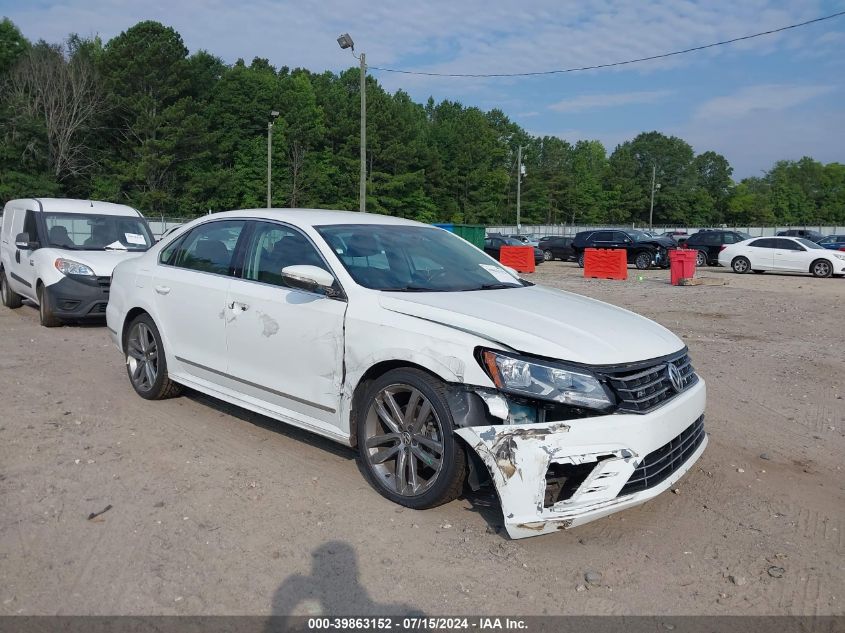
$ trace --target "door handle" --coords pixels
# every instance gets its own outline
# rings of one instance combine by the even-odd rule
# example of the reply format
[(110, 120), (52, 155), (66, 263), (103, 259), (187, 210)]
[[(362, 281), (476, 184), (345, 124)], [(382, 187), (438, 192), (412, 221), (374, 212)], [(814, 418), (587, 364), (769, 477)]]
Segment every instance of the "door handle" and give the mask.
[(167, 295), (171, 290), (170, 286), (159, 285), (155, 287), (155, 291), (159, 294), (163, 295)]
[(15, 256), (16, 263), (20, 263), (20, 251), (16, 249)]
[(238, 309), (239, 311), (244, 312), (249, 309), (249, 305), (242, 303), (233, 301), (229, 303), (228, 308), (232, 310)]

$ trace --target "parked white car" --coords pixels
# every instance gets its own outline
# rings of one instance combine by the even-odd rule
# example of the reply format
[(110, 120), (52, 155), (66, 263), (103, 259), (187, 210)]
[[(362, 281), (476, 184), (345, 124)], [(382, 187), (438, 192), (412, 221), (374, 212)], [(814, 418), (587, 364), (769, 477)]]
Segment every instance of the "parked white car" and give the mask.
[(809, 273), (817, 277), (845, 276), (845, 253), (829, 250), (808, 239), (799, 237), (763, 237), (754, 238), (726, 246), (718, 255), (719, 265), (730, 267), (734, 272), (742, 274), (751, 271), (758, 273), (768, 271)]
[(115, 269), (107, 315), (108, 328), (125, 358), (130, 383), (141, 397), (155, 399), (178, 395), (183, 385), (356, 448), (368, 482), (386, 498), (413, 509), (429, 508), (458, 497), (467, 478), (472, 486), (491, 479), (500, 497), (507, 531), (514, 539), (571, 527), (641, 503), (669, 488), (700, 456), (708, 442), (703, 427), (705, 384), (694, 372), (684, 343), (662, 326), (625, 310), (580, 296), (531, 284), (451, 232), (403, 219), (349, 212), (259, 209), (220, 213), (193, 221), (173, 236)]
[(41, 324), (48, 327), (59, 326), (64, 319), (82, 320), (104, 317), (108, 300), (111, 275), (115, 265), (147, 250), (153, 243), (153, 236), (145, 220), (137, 210), (123, 205), (86, 200), (33, 198), (9, 201), (5, 206), (0, 227), (0, 297), (7, 308), (19, 308), (24, 297), (38, 304)]

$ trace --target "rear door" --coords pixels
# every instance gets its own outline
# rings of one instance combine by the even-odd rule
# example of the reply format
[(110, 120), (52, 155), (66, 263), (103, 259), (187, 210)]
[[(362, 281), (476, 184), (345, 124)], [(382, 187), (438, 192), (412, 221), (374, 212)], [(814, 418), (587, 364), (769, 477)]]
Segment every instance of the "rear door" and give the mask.
[(159, 327), (168, 349), (172, 350), (184, 372), (211, 382), (217, 382), (227, 368), (226, 327), (231, 315), (226, 309), (227, 294), (236, 262), (235, 255), (247, 221), (238, 219), (211, 221), (199, 225), (162, 252), (153, 280), (154, 298)]
[(752, 241), (741, 254), (749, 258), (752, 269), (769, 270), (773, 268), (774, 251), (776, 238), (762, 238)]

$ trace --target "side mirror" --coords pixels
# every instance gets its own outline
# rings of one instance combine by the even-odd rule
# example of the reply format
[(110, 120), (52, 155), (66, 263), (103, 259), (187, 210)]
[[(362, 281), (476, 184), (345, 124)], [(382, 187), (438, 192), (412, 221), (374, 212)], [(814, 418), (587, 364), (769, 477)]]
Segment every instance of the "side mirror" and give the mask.
[(17, 235), (15, 239), (15, 244), (18, 250), (33, 250), (38, 247), (38, 243), (30, 241), (30, 235), (26, 232), (22, 232)]
[(334, 278), (330, 273), (323, 269), (312, 265), (293, 265), (282, 268), (281, 275), (284, 281), (292, 287), (312, 292), (323, 291), (328, 297), (333, 297), (337, 294), (332, 286), (334, 282)]

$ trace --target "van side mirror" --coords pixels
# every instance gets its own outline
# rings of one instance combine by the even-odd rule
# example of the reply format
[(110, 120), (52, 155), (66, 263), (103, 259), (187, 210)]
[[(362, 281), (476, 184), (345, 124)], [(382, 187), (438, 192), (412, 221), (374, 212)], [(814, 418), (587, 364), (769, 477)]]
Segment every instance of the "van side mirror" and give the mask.
[(334, 283), (334, 277), (327, 271), (314, 265), (293, 265), (282, 268), (281, 275), (283, 280), (291, 287), (311, 292), (323, 292), (328, 297), (335, 297), (340, 294), (332, 287)]
[(17, 235), (15, 239), (15, 243), (16, 247), (20, 250), (33, 250), (39, 247), (38, 242), (30, 241), (30, 235), (26, 232), (22, 232)]

